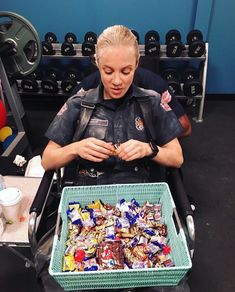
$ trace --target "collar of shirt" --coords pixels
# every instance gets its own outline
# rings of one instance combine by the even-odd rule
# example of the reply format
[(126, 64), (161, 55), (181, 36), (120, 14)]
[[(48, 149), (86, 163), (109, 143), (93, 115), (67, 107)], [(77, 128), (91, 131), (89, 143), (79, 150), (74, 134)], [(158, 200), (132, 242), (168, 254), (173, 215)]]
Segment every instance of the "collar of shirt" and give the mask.
[[(138, 87), (133, 84), (132, 84), (123, 98), (126, 102), (127, 101), (133, 98), (143, 97), (148, 96), (154, 96), (159, 95), (158, 93), (152, 90), (146, 90)], [(99, 103), (100, 104), (104, 104), (103, 93), (104, 88), (102, 83), (100, 83), (95, 89), (91, 89), (86, 92), (85, 97), (86, 102), (89, 102), (95, 104)]]

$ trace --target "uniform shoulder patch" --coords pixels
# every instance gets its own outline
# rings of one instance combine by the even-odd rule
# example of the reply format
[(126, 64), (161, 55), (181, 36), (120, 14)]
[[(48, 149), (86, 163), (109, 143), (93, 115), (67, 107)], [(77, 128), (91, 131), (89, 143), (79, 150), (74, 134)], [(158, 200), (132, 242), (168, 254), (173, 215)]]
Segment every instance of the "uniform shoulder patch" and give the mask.
[(170, 111), (172, 110), (170, 106), (169, 107), (169, 102), (170, 102), (172, 98), (171, 95), (168, 90), (164, 92), (163, 91), (161, 98), (161, 103), (160, 103), (162, 107), (165, 111)]
[(85, 96), (85, 95), (87, 91), (86, 91), (82, 88), (78, 90), (75, 94), (71, 96), (68, 100), (72, 100), (78, 97), (80, 97), (80, 98)]
[(76, 96), (83, 97), (85, 95), (86, 91), (82, 88), (76, 93)]
[(57, 114), (57, 116), (62, 116), (63, 114), (68, 108), (67, 104), (65, 103), (61, 108)]

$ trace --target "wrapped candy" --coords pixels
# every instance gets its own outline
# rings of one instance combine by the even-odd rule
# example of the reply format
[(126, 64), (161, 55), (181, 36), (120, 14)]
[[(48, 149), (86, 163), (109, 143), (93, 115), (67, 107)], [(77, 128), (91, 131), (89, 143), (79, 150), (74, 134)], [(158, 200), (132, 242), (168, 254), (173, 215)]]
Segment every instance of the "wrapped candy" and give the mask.
[(99, 265), (102, 270), (122, 269), (124, 268), (124, 261), (122, 249), (122, 245), (121, 241), (117, 240), (115, 241), (106, 241), (101, 244), (98, 250), (98, 261)]
[(82, 208), (79, 202), (73, 202), (69, 204), (67, 212), (68, 218), (68, 239), (66, 242), (66, 246), (64, 258), (63, 271), (90, 271), (103, 270), (126, 269), (135, 269), (169, 267), (175, 265), (169, 256), (172, 249), (167, 244), (167, 227), (162, 218), (161, 203), (154, 204), (147, 202), (140, 206), (138, 202), (134, 199), (128, 201), (122, 199), (114, 206), (98, 200)]

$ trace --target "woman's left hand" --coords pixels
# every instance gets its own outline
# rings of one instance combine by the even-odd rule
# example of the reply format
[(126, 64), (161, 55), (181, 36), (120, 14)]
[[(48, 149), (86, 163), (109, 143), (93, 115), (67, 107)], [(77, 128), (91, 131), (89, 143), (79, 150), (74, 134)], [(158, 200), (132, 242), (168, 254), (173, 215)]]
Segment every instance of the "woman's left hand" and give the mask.
[(132, 139), (119, 145), (115, 152), (118, 156), (121, 159), (125, 161), (131, 161), (133, 160), (142, 158), (150, 155), (152, 151), (148, 143), (135, 140)]

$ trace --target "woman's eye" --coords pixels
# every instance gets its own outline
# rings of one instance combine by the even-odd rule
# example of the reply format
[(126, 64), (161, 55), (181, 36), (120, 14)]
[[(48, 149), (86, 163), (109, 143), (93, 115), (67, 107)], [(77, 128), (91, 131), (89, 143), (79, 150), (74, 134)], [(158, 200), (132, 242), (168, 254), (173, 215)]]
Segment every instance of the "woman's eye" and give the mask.
[(124, 71), (122, 72), (125, 76), (126, 75), (130, 74), (130, 71)]
[(110, 75), (113, 73), (110, 71), (105, 71), (105, 74)]

